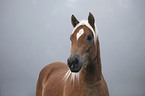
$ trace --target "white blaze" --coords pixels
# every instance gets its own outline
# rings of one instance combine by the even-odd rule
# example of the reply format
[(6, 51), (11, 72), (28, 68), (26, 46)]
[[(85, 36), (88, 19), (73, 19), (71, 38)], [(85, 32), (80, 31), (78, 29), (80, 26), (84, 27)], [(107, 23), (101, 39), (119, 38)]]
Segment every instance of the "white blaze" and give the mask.
[(80, 36), (84, 33), (84, 30), (82, 29), (81, 28), (77, 34), (76, 33), (77, 40), (78, 40)]

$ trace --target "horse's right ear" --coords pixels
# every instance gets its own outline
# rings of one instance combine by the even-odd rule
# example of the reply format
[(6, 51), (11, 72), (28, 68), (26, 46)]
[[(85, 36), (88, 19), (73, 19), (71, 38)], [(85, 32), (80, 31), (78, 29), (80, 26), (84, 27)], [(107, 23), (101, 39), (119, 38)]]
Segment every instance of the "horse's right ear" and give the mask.
[(74, 28), (79, 22), (73, 14), (71, 17), (71, 22)]
[(89, 12), (88, 21), (88, 23), (93, 27), (91, 28), (95, 29), (95, 23), (94, 25), (95, 21), (94, 17), (91, 12)]

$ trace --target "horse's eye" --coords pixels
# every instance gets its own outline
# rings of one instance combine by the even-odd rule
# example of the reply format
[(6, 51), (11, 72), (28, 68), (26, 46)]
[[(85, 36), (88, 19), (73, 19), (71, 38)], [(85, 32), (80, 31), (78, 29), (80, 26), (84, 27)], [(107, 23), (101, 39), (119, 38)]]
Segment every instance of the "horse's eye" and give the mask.
[(88, 35), (87, 36), (87, 40), (90, 41), (92, 40), (92, 35), (90, 34)]

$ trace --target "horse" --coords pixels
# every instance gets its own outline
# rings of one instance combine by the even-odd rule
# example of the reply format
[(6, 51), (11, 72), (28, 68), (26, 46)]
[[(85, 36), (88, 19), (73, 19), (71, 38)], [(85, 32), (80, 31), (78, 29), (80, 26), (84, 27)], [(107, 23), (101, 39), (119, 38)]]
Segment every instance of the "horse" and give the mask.
[(109, 93), (107, 85), (102, 73), (101, 62), (100, 51), (100, 47), (98, 35), (98, 32), (95, 25), (95, 20), (93, 15), (89, 12), (88, 20), (83, 20), (79, 22), (73, 14), (71, 17), (71, 22), (74, 28), (72, 33), (70, 37), (71, 43), (71, 49), (69, 58), (67, 60), (67, 64), (60, 62), (56, 62), (49, 64), (42, 69), (39, 74), (39, 77), (37, 82), (36, 91), (36, 96), (109, 96)]

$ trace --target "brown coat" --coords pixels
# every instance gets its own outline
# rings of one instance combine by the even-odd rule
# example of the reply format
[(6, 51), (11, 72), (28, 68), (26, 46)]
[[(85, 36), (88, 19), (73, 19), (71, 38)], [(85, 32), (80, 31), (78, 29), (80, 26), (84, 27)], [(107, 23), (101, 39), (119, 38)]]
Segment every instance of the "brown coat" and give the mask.
[(40, 74), (39, 75), (38, 81), (37, 83), (36, 96), (109, 96), (109, 94), (107, 86), (101, 71), (100, 51), (99, 44), (99, 40), (98, 42), (98, 54), (96, 59), (92, 65), (88, 66), (88, 67), (81, 70), (80, 75), (79, 81), (73, 82), (70, 77), (69, 77), (65, 82), (64, 77), (66, 73), (69, 69), (67, 65), (66, 64), (61, 62), (57, 62), (49, 64), (41, 70)]

